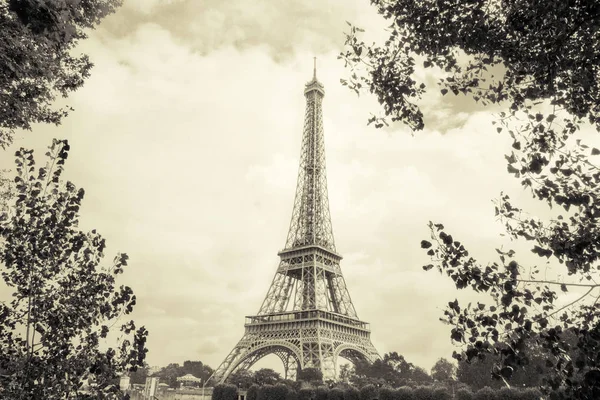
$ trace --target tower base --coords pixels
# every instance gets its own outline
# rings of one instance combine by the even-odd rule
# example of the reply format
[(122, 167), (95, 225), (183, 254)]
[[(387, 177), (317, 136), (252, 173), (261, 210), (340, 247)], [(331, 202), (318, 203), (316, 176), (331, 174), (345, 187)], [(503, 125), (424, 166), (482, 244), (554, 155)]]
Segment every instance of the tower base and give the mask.
[(370, 331), (367, 323), (335, 313), (319, 310), (306, 310), (246, 317), (245, 334), (210, 378), (209, 383), (214, 384), (222, 383), (237, 369), (247, 369), (266, 355), (275, 354), (282, 360), (286, 379), (295, 379), (297, 370), (305, 368), (316, 368), (322, 370), (324, 380), (336, 380), (338, 373), (336, 369), (338, 356), (355, 363), (359, 360), (372, 362), (380, 358), (370, 339)]

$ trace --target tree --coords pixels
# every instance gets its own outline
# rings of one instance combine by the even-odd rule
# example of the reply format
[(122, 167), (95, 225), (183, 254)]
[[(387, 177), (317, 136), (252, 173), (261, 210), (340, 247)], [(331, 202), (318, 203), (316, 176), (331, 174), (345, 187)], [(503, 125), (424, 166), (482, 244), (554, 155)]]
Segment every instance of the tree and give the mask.
[(65, 97), (71, 92), (81, 87), (89, 75), (92, 64), (86, 55), (75, 56), (71, 54), (73, 49), (81, 40), (86, 38), (86, 30), (93, 28), (106, 16), (114, 11), (120, 4), (121, 0), (97, 0), (75, 1), (53, 0), (42, 1), (28, 0), (4, 0), (0, 6), (0, 88), (0, 146), (4, 148), (11, 143), (15, 129), (31, 129), (31, 124), (39, 122), (59, 124), (64, 116), (68, 114), (68, 109), (54, 109), (53, 103), (57, 95)]
[(260, 386), (265, 385), (274, 385), (282, 380), (280, 374), (271, 369), (267, 368), (263, 368), (258, 370), (254, 373), (254, 382)]
[[(452, 326), (451, 339), (463, 346), (463, 352), (453, 355), (458, 359), (471, 359), (488, 354), (500, 354), (500, 361), (492, 371), (496, 378), (508, 381), (515, 371), (527, 364), (529, 356), (525, 341), (533, 339), (543, 348), (550, 372), (544, 379), (543, 388), (546, 393), (563, 388), (566, 398), (600, 398), (600, 360), (595, 356), (600, 335), (600, 310), (596, 301), (599, 295), (597, 264), (600, 257), (600, 231), (597, 220), (600, 216), (600, 171), (594, 158), (600, 150), (588, 147), (578, 139), (578, 130), (588, 122), (590, 127), (600, 131), (600, 81), (599, 67), (600, 3), (592, 0), (485, 0), (461, 1), (372, 0), (380, 14), (390, 22), (389, 37), (382, 46), (367, 46), (359, 37), (361, 30), (353, 26), (347, 36), (346, 51), (340, 55), (353, 70), (352, 77), (342, 83), (359, 92), (366, 89), (376, 95), (385, 115), (373, 117), (368, 121), (382, 128), (389, 120), (403, 122), (414, 130), (424, 129), (424, 118), (417, 102), (429, 88), (415, 75), (418, 65), (442, 75), (438, 82), (441, 94), (465, 95), (485, 107), (492, 104), (505, 110), (498, 115), (496, 131), (510, 134), (513, 150), (506, 156), (508, 171), (537, 199), (555, 208), (551, 217), (537, 217), (516, 206), (505, 193), (496, 201), (495, 212), (511, 238), (529, 243), (532, 252), (544, 262), (551, 259), (558, 262), (567, 274), (567, 279), (545, 279), (536, 266), (520, 261), (513, 249), (498, 249), (498, 261), (481, 263), (471, 256), (466, 248), (439, 223), (430, 223), (431, 239), (422, 241), (421, 245), (433, 260), (424, 270), (435, 269), (450, 277), (458, 288), (490, 294), (491, 304), (480, 303), (465, 307), (451, 300), (443, 318)], [(566, 327), (577, 335), (577, 356), (571, 359), (572, 346), (562, 339)], [(558, 306), (556, 300), (563, 292), (585, 290), (564, 306)]]
[(165, 367), (161, 368), (161, 370), (156, 373), (155, 376), (159, 377), (161, 382), (168, 384), (172, 388), (178, 387), (177, 378), (185, 375), (185, 374), (181, 366), (177, 363), (170, 363)]
[(302, 369), (298, 372), (297, 380), (301, 381), (317, 383), (323, 383), (323, 374), (321, 370), (317, 368), (309, 368), (311, 367)]
[(440, 358), (433, 366), (431, 372), (431, 376), (435, 381), (446, 382), (452, 381), (455, 379), (456, 371), (456, 366), (452, 363), (444, 358)]
[(89, 396), (115, 398), (119, 397), (118, 374), (134, 371), (143, 364), (147, 350), (145, 346), (147, 332), (143, 327), (136, 330), (135, 323), (130, 321), (117, 325), (124, 338), (117, 347), (100, 350), (99, 341), (106, 338), (114, 324), (133, 311), (136, 299), (131, 288), (124, 286), (116, 287), (116, 278), (127, 264), (127, 254), (118, 254), (111, 266), (101, 266), (106, 242), (95, 230), (86, 233), (77, 229), (80, 208), (84, 195), (83, 189), (77, 189), (73, 183), (60, 180), (69, 149), (68, 142), (55, 140), (49, 148), (47, 165), (36, 172), (32, 150), (21, 149), (16, 152), (15, 198), (10, 213), (0, 225), (0, 265), (4, 282), (13, 292), (12, 300), (0, 303), (0, 397), (4, 399), (30, 398), (59, 399), (75, 396), (87, 398), (82, 391), (83, 382), (90, 382)]
[(251, 387), (255, 382), (254, 378), (254, 374), (249, 370), (245, 369), (238, 369), (228, 377), (227, 381), (233, 385), (241, 389), (247, 389)]
[(351, 377), (354, 373), (353, 368), (350, 364), (342, 364), (340, 367), (339, 380), (343, 382), (349, 382), (349, 381)]
[(213, 371), (212, 368), (204, 364), (200, 361), (192, 361), (188, 360), (184, 362), (181, 368), (183, 374), (181, 375), (190, 374), (202, 380), (202, 382), (206, 382), (208, 378), (212, 375)]

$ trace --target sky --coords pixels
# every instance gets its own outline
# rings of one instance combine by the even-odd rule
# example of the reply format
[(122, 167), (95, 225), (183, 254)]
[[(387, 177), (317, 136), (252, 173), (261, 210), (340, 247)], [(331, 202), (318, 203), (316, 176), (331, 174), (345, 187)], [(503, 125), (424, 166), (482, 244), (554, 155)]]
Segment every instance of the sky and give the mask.
[[(11, 168), (14, 151), (20, 147), (35, 148), (39, 165), (52, 138), (68, 139), (72, 147), (64, 175), (86, 191), (79, 226), (84, 230), (96, 229), (107, 239), (106, 263), (118, 252), (126, 252), (131, 260), (120, 282), (130, 285), (138, 298), (133, 318), (149, 330), (147, 363), (159, 366), (196, 359), (216, 368), (243, 335), (244, 316), (257, 313), (279, 263), (277, 253), (284, 246), (293, 206), (304, 114), (303, 85), (312, 78), (313, 57), (317, 57), (319, 80), (325, 85), (324, 122), (330, 207), (336, 246), (343, 259), (341, 265), (358, 317), (370, 323), (372, 342), (381, 354), (394, 350), (428, 371), (440, 357), (451, 358), (450, 328), (439, 321), (449, 300), (475, 298), (470, 294), (457, 292), (449, 279), (421, 268), (430, 261), (418, 244), (428, 237), (427, 221), (440, 222), (483, 263), (495, 260), (495, 247), (513, 246), (500, 236), (502, 225), (495, 220), (492, 202), (503, 190), (525, 207), (539, 207), (507, 172), (504, 154), (510, 151), (510, 140), (490, 125), (496, 110), (483, 109), (467, 99), (430, 93), (421, 102), (427, 125), (424, 131), (413, 134), (402, 124), (379, 130), (365, 124), (371, 114), (379, 111), (376, 100), (365, 93), (359, 97), (339, 83), (349, 73), (337, 56), (343, 47), (346, 20), (364, 28), (374, 39), (382, 36), (384, 23), (367, 1), (338, 0), (273, 2), (265, 0), (127, 0), (118, 12), (106, 19), (77, 50), (88, 54), (95, 65), (85, 86), (63, 102), (76, 110), (59, 126), (36, 125), (31, 132), (19, 132), (13, 146), (0, 155), (0, 168)], [(429, 72), (417, 71), (433, 87), (436, 76)]]

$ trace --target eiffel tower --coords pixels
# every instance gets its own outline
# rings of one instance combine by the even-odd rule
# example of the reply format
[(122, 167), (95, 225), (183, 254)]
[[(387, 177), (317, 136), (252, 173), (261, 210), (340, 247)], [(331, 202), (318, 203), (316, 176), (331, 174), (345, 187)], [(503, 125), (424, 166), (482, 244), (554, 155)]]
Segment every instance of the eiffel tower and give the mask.
[(280, 262), (268, 292), (257, 314), (246, 318), (244, 335), (208, 381), (213, 384), (223, 383), (230, 374), (239, 369), (247, 369), (264, 356), (271, 354), (277, 355), (283, 363), (286, 378), (295, 379), (297, 370), (309, 367), (321, 369), (324, 379), (337, 379), (337, 358), (341, 357), (355, 363), (359, 360), (374, 361), (380, 357), (371, 342), (369, 324), (358, 319), (340, 268), (341, 255), (336, 252), (330, 216), (327, 190), (325, 152), (322, 113), (322, 100), (325, 94), (324, 87), (316, 78), (316, 59), (313, 79), (305, 85), (306, 109), (297, 186), (290, 227), (284, 250), (279, 252)]

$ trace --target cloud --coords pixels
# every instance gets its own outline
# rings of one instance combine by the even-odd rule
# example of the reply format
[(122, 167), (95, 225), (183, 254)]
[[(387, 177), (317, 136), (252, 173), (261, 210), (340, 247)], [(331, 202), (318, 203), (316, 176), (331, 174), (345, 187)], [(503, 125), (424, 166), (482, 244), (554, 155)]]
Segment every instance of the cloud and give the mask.
[(125, 3), (124, 7), (115, 14), (107, 19), (103, 26), (104, 30), (112, 35), (125, 36), (136, 30), (145, 23), (152, 22), (173, 33), (176, 38), (198, 53), (205, 55), (222, 48), (231, 47), (242, 50), (257, 46), (265, 46), (267, 54), (279, 61), (288, 60), (299, 50), (308, 50), (316, 54), (326, 53), (332, 48), (339, 48), (344, 41), (343, 33), (346, 26), (345, 21), (368, 21), (377, 18), (374, 9), (367, 4), (347, 2), (342, 0), (330, 0), (326, 2), (314, 3), (297, 0), (287, 1), (285, 6), (278, 6), (267, 0), (260, 0), (249, 3), (243, 0), (224, 1), (214, 0), (195, 1), (191, 0), (154, 0), (148, 1), (132, 0)]

